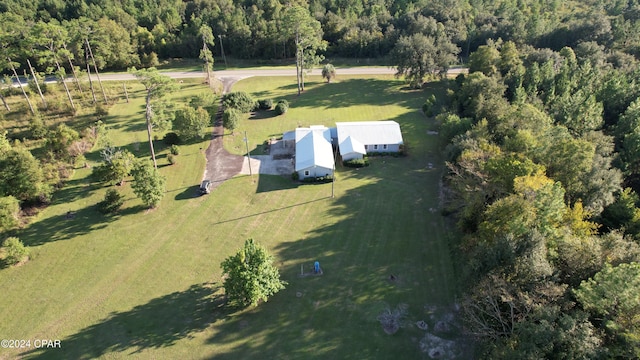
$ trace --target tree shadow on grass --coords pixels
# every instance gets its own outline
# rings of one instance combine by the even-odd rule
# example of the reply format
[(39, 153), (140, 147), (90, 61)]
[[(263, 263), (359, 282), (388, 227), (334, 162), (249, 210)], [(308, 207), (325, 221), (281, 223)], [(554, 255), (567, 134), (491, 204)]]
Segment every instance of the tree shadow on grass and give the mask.
[(100, 213), (95, 205), (61, 214), (55, 214), (47, 218), (35, 222), (25, 229), (20, 232), (20, 237), (27, 246), (35, 246), (54, 241), (65, 240), (90, 233), (90, 232), (104, 228), (117, 219), (117, 215), (105, 215)]
[(157, 349), (171, 346), (181, 339), (188, 338), (193, 334), (204, 330), (211, 324), (228, 317), (231, 310), (224, 308), (224, 298), (219, 291), (220, 286), (212, 283), (194, 284), (190, 288), (153, 299), (145, 304), (139, 305), (128, 311), (115, 312), (99, 322), (83, 329), (77, 333), (61, 340), (62, 348), (35, 349), (26, 354), (32, 359), (94, 359), (110, 354), (117, 357), (133, 356), (147, 349)]
[[(256, 308), (241, 313), (216, 326), (217, 331), (208, 339), (211, 345), (234, 344), (217, 351), (212, 359), (281, 358), (313, 358), (346, 359), (424, 358), (418, 343), (425, 331), (409, 325), (394, 336), (386, 335), (376, 317), (388, 306), (406, 303), (409, 307), (408, 323), (424, 319), (424, 304), (450, 304), (453, 298), (452, 272), (449, 268), (449, 254), (437, 214), (428, 210), (437, 204), (434, 187), (424, 185), (426, 181), (432, 182), (431, 175), (419, 168), (421, 162), (403, 158), (383, 157), (367, 168), (342, 173), (345, 181), (361, 180), (362, 185), (345, 190), (340, 181), (336, 182), (336, 197), (320, 199), (329, 203), (325, 215), (329, 219), (324, 224), (304, 232), (300, 238), (279, 240), (272, 250), (282, 277), (288, 283), (287, 288)], [(296, 204), (295, 213), (306, 214), (310, 207), (327, 206), (319, 201)], [(302, 268), (305, 273), (310, 272), (316, 259), (325, 273), (321, 276), (299, 276)], [(304, 221), (305, 214), (284, 226), (297, 226), (295, 221)], [(287, 208), (282, 208), (282, 221), (287, 222)]]
[(253, 113), (252, 114), (249, 118), (249, 120), (259, 120), (270, 119), (278, 116), (277, 112), (273, 109), (269, 110), (260, 110)]

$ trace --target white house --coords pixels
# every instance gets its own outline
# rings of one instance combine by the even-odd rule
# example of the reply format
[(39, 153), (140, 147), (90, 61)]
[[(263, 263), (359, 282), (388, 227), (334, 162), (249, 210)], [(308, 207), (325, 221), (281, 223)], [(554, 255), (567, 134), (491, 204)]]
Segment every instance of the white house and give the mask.
[(330, 130), (323, 126), (312, 126), (308, 128), (297, 128), (295, 131), (295, 144), (296, 148), (295, 165), (295, 170), (298, 174), (300, 179), (311, 177), (317, 177), (333, 175), (334, 162)]
[(361, 122), (336, 122), (337, 136), (337, 141), (340, 151), (343, 160), (357, 159), (361, 158), (368, 153), (377, 152), (400, 152), (403, 140), (399, 124), (394, 121), (365, 121)]

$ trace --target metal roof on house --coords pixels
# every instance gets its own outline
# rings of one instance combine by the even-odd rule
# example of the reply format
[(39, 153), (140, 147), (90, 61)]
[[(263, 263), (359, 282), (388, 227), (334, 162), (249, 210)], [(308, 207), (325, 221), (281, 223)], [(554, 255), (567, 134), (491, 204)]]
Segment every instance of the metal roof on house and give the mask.
[(363, 144), (349, 135), (340, 145), (340, 155), (348, 154), (352, 153), (367, 154), (367, 153)]
[(296, 146), (295, 171), (307, 169), (315, 166), (330, 169), (334, 167), (333, 153), (329, 129), (325, 127), (314, 127), (310, 128), (300, 128), (296, 129)]
[(399, 144), (403, 144), (402, 136), (399, 124), (394, 121), (365, 121), (361, 122), (336, 122), (338, 140), (338, 144), (342, 147), (347, 138), (351, 137), (364, 145)]

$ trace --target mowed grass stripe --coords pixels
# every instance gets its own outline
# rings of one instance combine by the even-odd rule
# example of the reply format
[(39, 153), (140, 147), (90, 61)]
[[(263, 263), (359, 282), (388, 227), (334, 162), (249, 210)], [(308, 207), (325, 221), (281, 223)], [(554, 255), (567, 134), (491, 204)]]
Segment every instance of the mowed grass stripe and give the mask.
[[(77, 173), (78, 184), (42, 213), (24, 234), (24, 242), (39, 243), (40, 234), (53, 236), (34, 248), (36, 259), (19, 268), (0, 271), (0, 287), (14, 281), (7, 296), (0, 298), (0, 317), (15, 313), (26, 321), (0, 324), (0, 333), (63, 337), (64, 352), (46, 351), (36, 358), (204, 358), (227, 359), (250, 358), (414, 358), (422, 356), (412, 338), (422, 337), (421, 332), (409, 327), (392, 337), (385, 335), (375, 317), (387, 306), (408, 303), (411, 320), (423, 317), (425, 304), (449, 304), (454, 297), (453, 287), (446, 287), (451, 270), (444, 229), (438, 213), (427, 210), (437, 206), (438, 169), (426, 169), (427, 161), (442, 165), (441, 157), (425, 133), (430, 123), (417, 111), (424, 100), (424, 93), (404, 90), (403, 84), (390, 78), (341, 80), (331, 85), (311, 81), (306, 92), (299, 98), (278, 79), (254, 78), (236, 84), (257, 91), (265, 91), (262, 97), (270, 97), (269, 85), (291, 98), (292, 106), (287, 116), (243, 121), (251, 140), (258, 144), (275, 133), (293, 129), (297, 123), (334, 125), (335, 121), (392, 119), (400, 122), (411, 153), (405, 158), (375, 158), (370, 168), (357, 170), (339, 168), (334, 198), (330, 198), (331, 185), (294, 185), (289, 179), (270, 176), (239, 176), (226, 182), (208, 196), (191, 197), (202, 176), (204, 143), (182, 146), (177, 165), (160, 168), (169, 177), (168, 192), (159, 209), (145, 213), (127, 185), (119, 189), (129, 198), (121, 216), (109, 221), (88, 209), (101, 199), (106, 187), (84, 187), (82, 170)], [(254, 238), (272, 251), (283, 278), (289, 282), (287, 288), (256, 308), (236, 312), (220, 308), (220, 261), (237, 251), (248, 236)], [(144, 128), (137, 130), (141, 101), (137, 96), (135, 105), (117, 104), (110, 120), (118, 144), (133, 148), (131, 141), (145, 141)], [(298, 277), (301, 263), (308, 272), (316, 259), (326, 272), (322, 277)], [(69, 209), (78, 210), (78, 221), (56, 223)], [(235, 135), (224, 140), (242, 140), (237, 129)], [(141, 143), (139, 156), (145, 156), (146, 144)], [(398, 281), (389, 281), (389, 274), (397, 275)], [(168, 153), (166, 148), (159, 147), (160, 156)]]

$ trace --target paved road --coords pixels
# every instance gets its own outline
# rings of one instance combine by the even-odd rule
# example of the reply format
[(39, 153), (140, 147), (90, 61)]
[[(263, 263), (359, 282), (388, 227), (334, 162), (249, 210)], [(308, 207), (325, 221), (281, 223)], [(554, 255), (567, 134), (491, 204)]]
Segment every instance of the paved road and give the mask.
[[(220, 79), (229, 78), (233, 78), (237, 80), (257, 76), (295, 76), (295, 68), (284, 68), (280, 69), (249, 69), (227, 70), (215, 71), (214, 76)], [(337, 75), (392, 75), (396, 72), (394, 68), (388, 67), (353, 67), (349, 68), (336, 68)], [(183, 72), (163, 72), (163, 74), (175, 79), (194, 78), (201, 78), (205, 76), (205, 72), (193, 71), (185, 71)], [(119, 73), (117, 74), (105, 74), (100, 76), (101, 80), (110, 81), (114, 81), (135, 80), (134, 76), (127, 73)], [(448, 70), (449, 75), (456, 75), (460, 73), (467, 72), (468, 69), (458, 68)], [(312, 70), (308, 75), (321, 75), (321, 69), (317, 68)], [(94, 74), (91, 78), (97, 80)]]

